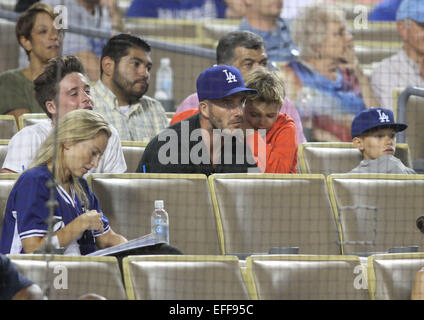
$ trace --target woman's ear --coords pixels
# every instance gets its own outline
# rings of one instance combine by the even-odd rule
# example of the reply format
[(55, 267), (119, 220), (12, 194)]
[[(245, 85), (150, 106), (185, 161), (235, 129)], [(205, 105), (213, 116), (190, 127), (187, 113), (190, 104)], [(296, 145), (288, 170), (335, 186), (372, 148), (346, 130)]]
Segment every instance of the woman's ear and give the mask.
[(28, 52), (30, 52), (32, 49), (32, 45), (31, 41), (23, 36), (20, 36), (19, 38), (19, 42), (22, 47)]

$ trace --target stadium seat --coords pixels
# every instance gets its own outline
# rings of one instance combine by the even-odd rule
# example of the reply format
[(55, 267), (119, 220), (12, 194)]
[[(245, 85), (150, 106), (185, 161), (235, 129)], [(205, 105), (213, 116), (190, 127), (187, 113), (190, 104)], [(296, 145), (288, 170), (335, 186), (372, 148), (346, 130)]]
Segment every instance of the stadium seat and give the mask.
[[(322, 174), (327, 175), (335, 173), (346, 173), (350, 171), (358, 165), (362, 159), (361, 153), (351, 142), (308, 142), (299, 145), (299, 160), (300, 172), (305, 173)], [(407, 166), (412, 167), (411, 158), (408, 145), (403, 143), (397, 143), (395, 155)]]
[(17, 134), (18, 128), (18, 127), (14, 116), (12, 115), (0, 115), (0, 139), (11, 139), (16, 132)]
[(12, 189), (15, 182), (19, 175), (17, 174), (0, 174), (0, 234), (1, 232), (4, 218), (4, 214), (7, 202), (10, 192)]
[[(78, 256), (48, 255), (24, 254), (26, 255), (7, 255), (17, 267), (20, 272), (39, 285), (44, 290), (48, 285), (50, 289), (48, 297), (51, 300), (75, 300), (85, 294), (94, 293), (102, 296), (110, 300), (118, 300), (127, 299), (117, 259), (113, 257), (94, 257)], [(47, 264), (46, 259), (48, 259), (48, 273), (46, 273)]]
[(143, 142), (133, 141), (121, 141), (122, 149), (126, 163), (127, 167), (127, 171), (125, 172), (131, 173), (135, 173), (142, 156), (146, 146), (147, 146), (147, 143)]
[(416, 227), (416, 219), (423, 214), (424, 202), (424, 175), (366, 174), (332, 174), (327, 177), (328, 188), (333, 209), (340, 233), (343, 253), (348, 254), (369, 255), (373, 253), (386, 253), (391, 247), (405, 247), (413, 245), (423, 248), (424, 237)]
[(164, 208), (169, 213), (170, 235), (170, 244), (179, 249), (185, 254), (221, 254), (215, 218), (206, 176), (191, 174), (186, 175), (180, 174), (132, 174), (128, 173), (119, 175), (109, 174), (94, 174), (88, 176), (88, 180), (100, 202), (100, 206), (109, 220), (113, 230), (125, 236), (130, 240), (150, 233), (150, 219), (155, 200), (164, 200)]
[[(424, 97), (417, 96), (411, 95), (408, 100), (406, 106), (405, 122), (409, 125), (405, 133), (405, 142), (410, 146), (411, 152), (412, 163), (414, 168), (418, 168), (422, 172), (424, 169), (424, 133), (422, 129), (424, 126)], [(397, 107), (397, 101), (398, 95), (403, 91), (399, 90), (395, 90), (394, 92), (396, 104)]]
[(189, 255), (175, 256), (161, 255), (163, 256), (130, 256), (123, 259), (123, 265), (125, 284), (129, 299), (144, 300), (243, 300), (249, 299), (248, 293), (240, 270), (238, 258), (229, 256), (216, 256), (212, 255), (204, 256)]
[(406, 300), (410, 299), (416, 273), (424, 266), (424, 253), (386, 254), (371, 255), (368, 259), (368, 286), (371, 300)]
[(8, 142), (9, 144), (10, 139), (0, 139), (0, 165), (2, 165), (4, 161), (7, 154), (8, 146)]
[(208, 177), (215, 213), (217, 217), (222, 249), (225, 254), (236, 254), (240, 257), (244, 254), (257, 254), (268, 253), (271, 248), (284, 248), (299, 247), (299, 254), (340, 254), (337, 231), (326, 188), (324, 175), (280, 174), (216, 174)]
[(368, 295), (366, 280), (363, 276), (362, 266), (358, 257), (353, 256), (331, 255), (261, 255), (256, 256), (254, 255), (247, 258), (246, 262), (247, 268), (247, 272), (255, 288), (256, 298), (260, 300), (368, 300)]
[(26, 126), (27, 126), (35, 124), (40, 121), (48, 119), (48, 116), (44, 113), (23, 113), (18, 119), (19, 130), (20, 130)]

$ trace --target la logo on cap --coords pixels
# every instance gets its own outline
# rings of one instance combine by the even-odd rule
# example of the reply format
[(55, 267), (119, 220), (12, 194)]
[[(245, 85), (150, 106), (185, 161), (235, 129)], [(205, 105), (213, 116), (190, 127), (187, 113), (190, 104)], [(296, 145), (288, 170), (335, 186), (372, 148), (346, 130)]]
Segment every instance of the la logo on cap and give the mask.
[(228, 83), (238, 82), (237, 81), (236, 76), (230, 72), (226, 69), (223, 70), (223, 71), (226, 75), (227, 84)]
[(390, 122), (389, 116), (381, 110), (379, 109), (375, 110), (378, 112), (379, 116), (379, 121), (382, 123), (386, 122)]

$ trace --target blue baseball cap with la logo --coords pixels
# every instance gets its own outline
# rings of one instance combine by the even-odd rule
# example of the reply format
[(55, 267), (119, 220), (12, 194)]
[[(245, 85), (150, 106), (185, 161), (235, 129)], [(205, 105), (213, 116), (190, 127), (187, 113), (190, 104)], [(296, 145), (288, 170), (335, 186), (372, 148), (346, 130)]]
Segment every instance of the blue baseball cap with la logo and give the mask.
[(240, 71), (236, 67), (227, 65), (217, 65), (203, 71), (199, 76), (196, 84), (199, 101), (202, 101), (206, 99), (221, 99), (236, 93), (240, 92), (257, 93), (257, 90), (246, 88)]
[(388, 109), (378, 107), (375, 107), (364, 110), (357, 114), (352, 122), (351, 133), (352, 139), (360, 135), (366, 131), (379, 127), (388, 127), (393, 129), (397, 132), (403, 131), (408, 127), (406, 124), (398, 123), (394, 122), (394, 116), (392, 111)]

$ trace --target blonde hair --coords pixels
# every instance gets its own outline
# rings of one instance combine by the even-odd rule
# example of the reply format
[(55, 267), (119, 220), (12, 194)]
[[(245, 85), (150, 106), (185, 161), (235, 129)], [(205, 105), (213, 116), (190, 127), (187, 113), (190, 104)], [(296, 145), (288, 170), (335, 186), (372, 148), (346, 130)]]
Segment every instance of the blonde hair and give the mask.
[(255, 95), (251, 95), (247, 96), (247, 100), (254, 102), (254, 101), (265, 102), (271, 104), (277, 104), (281, 107), (282, 103), (284, 102), (285, 96), (285, 85), (283, 77), (281, 71), (272, 71), (267, 69), (263, 67), (259, 67), (247, 75), (245, 82), (246, 87), (257, 90), (259, 94)]
[(299, 50), (299, 57), (302, 59), (308, 59), (316, 56), (316, 47), (322, 43), (327, 35), (328, 23), (333, 22), (339, 22), (344, 25), (346, 25), (346, 21), (344, 11), (342, 10), (334, 4), (328, 4), (323, 3), (314, 5), (304, 8), (302, 12), (298, 14), (290, 26), (292, 38), (293, 41)]
[[(102, 132), (106, 134), (108, 138), (112, 135), (108, 124), (101, 115), (93, 111), (84, 109), (77, 109), (66, 114), (62, 117), (57, 125), (57, 139), (56, 137), (57, 149), (55, 159), (53, 159), (55, 147), (55, 129), (51, 130), (49, 135), (38, 151), (35, 158), (28, 169), (38, 166), (48, 164), (55, 162), (55, 170), (54, 175), (59, 184), (65, 182), (65, 170), (63, 160), (64, 147), (65, 143), (69, 143), (74, 144), (83, 141), (95, 138), (98, 134)], [(87, 200), (85, 193), (77, 179), (71, 176), (71, 184), (81, 200)]]

